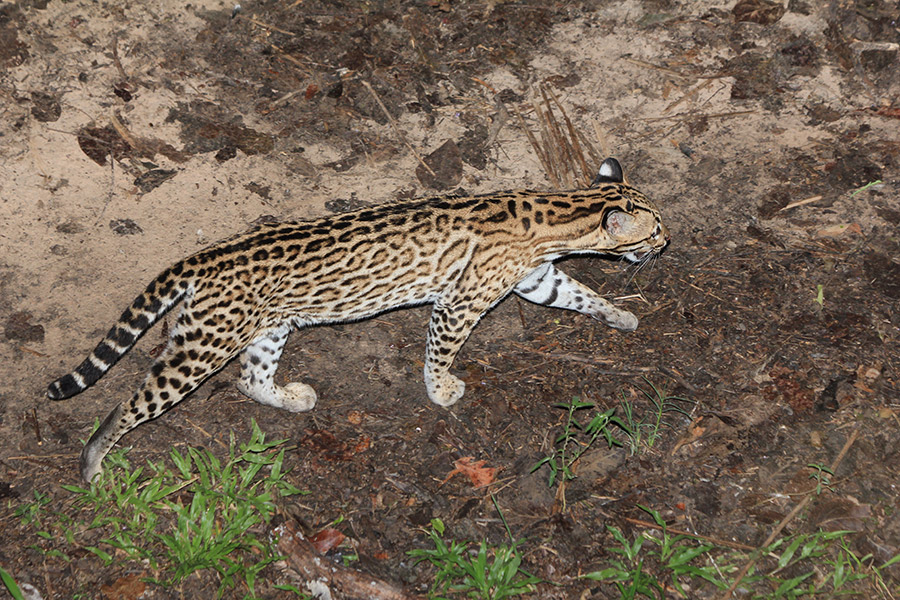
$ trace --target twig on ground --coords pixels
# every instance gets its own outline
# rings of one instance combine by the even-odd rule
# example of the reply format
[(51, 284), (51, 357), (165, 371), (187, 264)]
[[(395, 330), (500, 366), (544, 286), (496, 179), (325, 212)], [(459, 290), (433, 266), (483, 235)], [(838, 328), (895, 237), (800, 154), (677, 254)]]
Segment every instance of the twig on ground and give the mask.
[(815, 195), (802, 200), (796, 201), (791, 203), (778, 210), (781, 212), (797, 207), (812, 203), (822, 199), (824, 197), (821, 195)]
[(386, 116), (392, 128), (398, 137), (408, 148), (413, 154), (417, 160), (431, 175), (436, 177), (435, 173), (408, 141), (406, 139), (395, 120), (381, 100), (374, 89), (367, 81), (361, 80), (360, 82), (371, 94)]
[[(785, 516), (759, 548), (765, 548), (772, 544), (785, 527), (793, 520), (812, 499), (816, 494), (816, 490), (814, 489), (802, 499), (787, 516)], [(743, 579), (758, 560), (759, 555), (753, 557), (745, 564), (732, 584), (726, 591), (721, 598), (721, 600), (729, 600)], [(831, 473), (834, 473), (859, 435), (859, 430), (858, 428), (853, 431), (838, 455), (830, 466)]]
[(513, 108), (522, 128), (525, 132), (527, 137), (539, 159), (544, 170), (553, 185), (558, 188), (559, 183), (551, 166), (549, 160), (540, 144), (526, 123), (521, 113), (516, 106)]
[(398, 587), (375, 577), (330, 561), (318, 553), (304, 536), (290, 521), (276, 527), (275, 532), (279, 537), (277, 548), (283, 554), (291, 568), (298, 573), (316, 597), (324, 597), (316, 594), (315, 586), (319, 586), (321, 593), (328, 589), (329, 597), (342, 598), (368, 598), (374, 600), (414, 600), (422, 597), (416, 595), (408, 594)]
[[(597, 359), (570, 353), (554, 352), (547, 353), (531, 350), (526, 351), (537, 354), (552, 359), (562, 361), (579, 363), (594, 367), (603, 366), (607, 366), (615, 362), (611, 360)], [(632, 375), (654, 371), (655, 367), (643, 367), (639, 366), (628, 369), (616, 370), (610, 370), (598, 369), (597, 372), (606, 375)]]
[(715, 79), (707, 79), (686, 92), (677, 100), (671, 103), (663, 109), (662, 113), (666, 113), (686, 100), (693, 98), (703, 89), (711, 84)]
[[(110, 115), (110, 123), (119, 135), (134, 151), (142, 151), (142, 145), (138, 139), (133, 135), (121, 121), (115, 112)], [(110, 153), (111, 160), (115, 160), (111, 151)]]
[(49, 356), (49, 355), (42, 353), (32, 349), (25, 346), (20, 345), (16, 347), (21, 351), (26, 352), (39, 357), (43, 358)]
[(114, 33), (112, 43), (112, 52), (113, 56), (114, 64), (121, 78), (123, 84), (128, 84), (130, 87), (130, 80), (125, 71), (119, 58), (117, 46), (118, 46), (117, 36)]
[(680, 113), (673, 115), (659, 117), (641, 118), (636, 120), (648, 122), (655, 122), (667, 120), (683, 120), (704, 118), (709, 119), (724, 118), (754, 114), (759, 111), (754, 110), (737, 111), (703, 114), (704, 113)]
[(251, 16), (243, 17), (251, 23), (259, 27), (272, 31), (286, 35), (292, 36), (296, 35), (294, 33), (259, 21)]
[[(712, 543), (718, 546), (734, 548), (740, 550), (755, 551), (756, 547), (744, 544), (703, 535), (669, 527), (665, 527), (665, 531), (677, 535), (682, 535), (687, 536)], [(663, 531), (663, 527), (653, 523), (638, 519), (627, 517), (623, 517), (625, 521), (639, 526)]]
[(582, 178), (584, 187), (588, 187), (593, 179), (593, 173), (591, 173), (584, 156), (576, 131), (563, 106), (559, 101), (557, 97), (549, 87), (545, 86), (543, 88), (559, 109), (565, 122), (569, 135), (569, 142), (571, 146), (572, 154), (572, 158), (581, 167), (582, 173)]

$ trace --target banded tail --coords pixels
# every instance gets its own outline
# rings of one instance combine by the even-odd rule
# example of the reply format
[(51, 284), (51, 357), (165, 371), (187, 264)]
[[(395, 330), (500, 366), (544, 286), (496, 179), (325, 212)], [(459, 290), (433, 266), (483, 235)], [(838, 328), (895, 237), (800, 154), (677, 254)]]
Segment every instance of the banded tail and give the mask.
[(73, 371), (50, 384), (46, 394), (53, 400), (66, 399), (83, 391), (100, 379), (123, 355), (127, 353), (144, 333), (189, 292), (190, 283), (179, 276), (182, 271), (182, 262), (164, 271), (137, 296), (87, 358)]

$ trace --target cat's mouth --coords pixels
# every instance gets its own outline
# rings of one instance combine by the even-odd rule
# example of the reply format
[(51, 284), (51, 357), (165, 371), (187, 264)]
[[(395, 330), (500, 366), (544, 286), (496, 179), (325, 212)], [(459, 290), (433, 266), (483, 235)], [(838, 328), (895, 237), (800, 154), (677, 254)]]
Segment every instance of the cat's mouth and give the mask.
[(638, 263), (643, 262), (652, 257), (662, 254), (669, 245), (668, 238), (663, 246), (657, 247), (652, 247), (646, 250), (629, 252), (623, 255), (626, 260), (633, 263)]

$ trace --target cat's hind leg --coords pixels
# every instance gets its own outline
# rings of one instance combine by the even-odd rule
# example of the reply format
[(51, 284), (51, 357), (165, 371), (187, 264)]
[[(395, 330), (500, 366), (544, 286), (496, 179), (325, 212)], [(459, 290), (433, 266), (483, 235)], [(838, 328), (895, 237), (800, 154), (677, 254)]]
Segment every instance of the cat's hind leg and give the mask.
[(283, 325), (278, 328), (267, 332), (250, 343), (240, 357), (241, 369), (241, 376), (237, 386), (242, 393), (259, 403), (294, 412), (310, 411), (315, 405), (318, 398), (312, 386), (302, 383), (288, 383), (283, 387), (274, 383), (274, 375), (290, 330), (290, 325)]
[(102, 459), (122, 436), (142, 423), (157, 418), (182, 400), (202, 384), (204, 380), (224, 366), (236, 353), (240, 345), (231, 340), (223, 341), (210, 334), (188, 332), (193, 338), (191, 342), (185, 342), (184, 336), (176, 330), (173, 340), (152, 366), (147, 376), (130, 400), (121, 403), (112, 410), (87, 442), (81, 453), (80, 466), (82, 477), (88, 483), (102, 471)]

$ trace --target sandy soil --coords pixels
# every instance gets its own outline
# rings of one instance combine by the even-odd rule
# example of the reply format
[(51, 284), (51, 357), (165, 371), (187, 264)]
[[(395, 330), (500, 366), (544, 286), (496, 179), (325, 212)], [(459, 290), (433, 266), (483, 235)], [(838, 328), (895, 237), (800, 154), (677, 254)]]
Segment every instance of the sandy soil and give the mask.
[[(343, 6), (322, 1), (246, 3), (237, 18), (224, 2), (93, 3), (33, 1), (0, 6), (0, 475), (6, 512), (38, 490), (53, 494), (77, 479), (77, 453), (93, 422), (134, 389), (165, 334), (156, 328), (93, 389), (67, 402), (51, 403), (45, 385), (77, 364), (146, 282), (174, 260), (265, 218), (291, 220), (422, 194), (551, 186), (512, 108), (536, 130), (532, 101), (540, 84), (552, 86), (578, 129), (625, 166), (627, 178), (661, 206), (674, 243), (654, 269), (634, 276), (600, 259), (569, 261), (564, 265), (642, 318), (635, 334), (610, 331), (582, 317), (508, 300), (484, 320), (456, 363), (470, 385), (464, 401), (449, 412), (427, 403), (420, 375), (428, 307), (392, 313), (375, 321), (294, 333), (282, 364), (283, 379), (302, 378), (317, 387), (321, 401), (312, 414), (288, 415), (247, 402), (233, 389), (234, 365), (215, 377), (183, 405), (126, 437), (136, 460), (159, 459), (174, 445), (249, 431), (250, 419), (301, 446), (292, 462), (295, 484), (313, 491), (296, 510), (311, 531), (342, 516), (359, 553), (371, 557), (361, 568), (416, 588), (428, 579), (404, 560), (406, 551), (423, 543), (417, 528), (439, 515), (459, 537), (504, 539), (490, 496), (456, 481), (440, 485), (460, 456), (475, 456), (500, 469), (506, 485), (497, 495), (515, 532), (530, 538), (529, 569), (564, 586), (541, 597), (615, 597), (571, 577), (598, 564), (606, 528), (646, 504), (701, 533), (757, 545), (792, 505), (786, 493), (805, 482), (807, 463), (829, 463), (855, 428), (862, 433), (839, 471), (836, 499), (866, 507), (855, 539), (861, 551), (892, 557), (900, 545), (899, 509), (900, 300), (900, 77), (896, 5), (888, 2), (803, 2), (747, 13), (727, 3), (662, 0), (565, 3), (414, 3), (403, 0)], [(563, 417), (553, 404), (578, 396), (612, 407), (623, 395), (639, 402), (642, 377), (694, 402), (693, 419), (675, 422), (658, 446), (639, 458), (606, 449), (586, 457), (562, 515), (542, 474), (529, 474)], [(51, 598), (96, 588), (124, 572), (111, 568), (78, 571), (38, 558), (27, 530), (4, 518), (0, 561)], [(460, 155), (435, 188), (417, 178), (415, 152), (427, 156), (452, 139)], [(367, 439), (366, 451), (339, 459), (321, 441), (326, 433), (343, 448)], [(371, 84), (396, 122), (390, 123), (363, 83)]]

